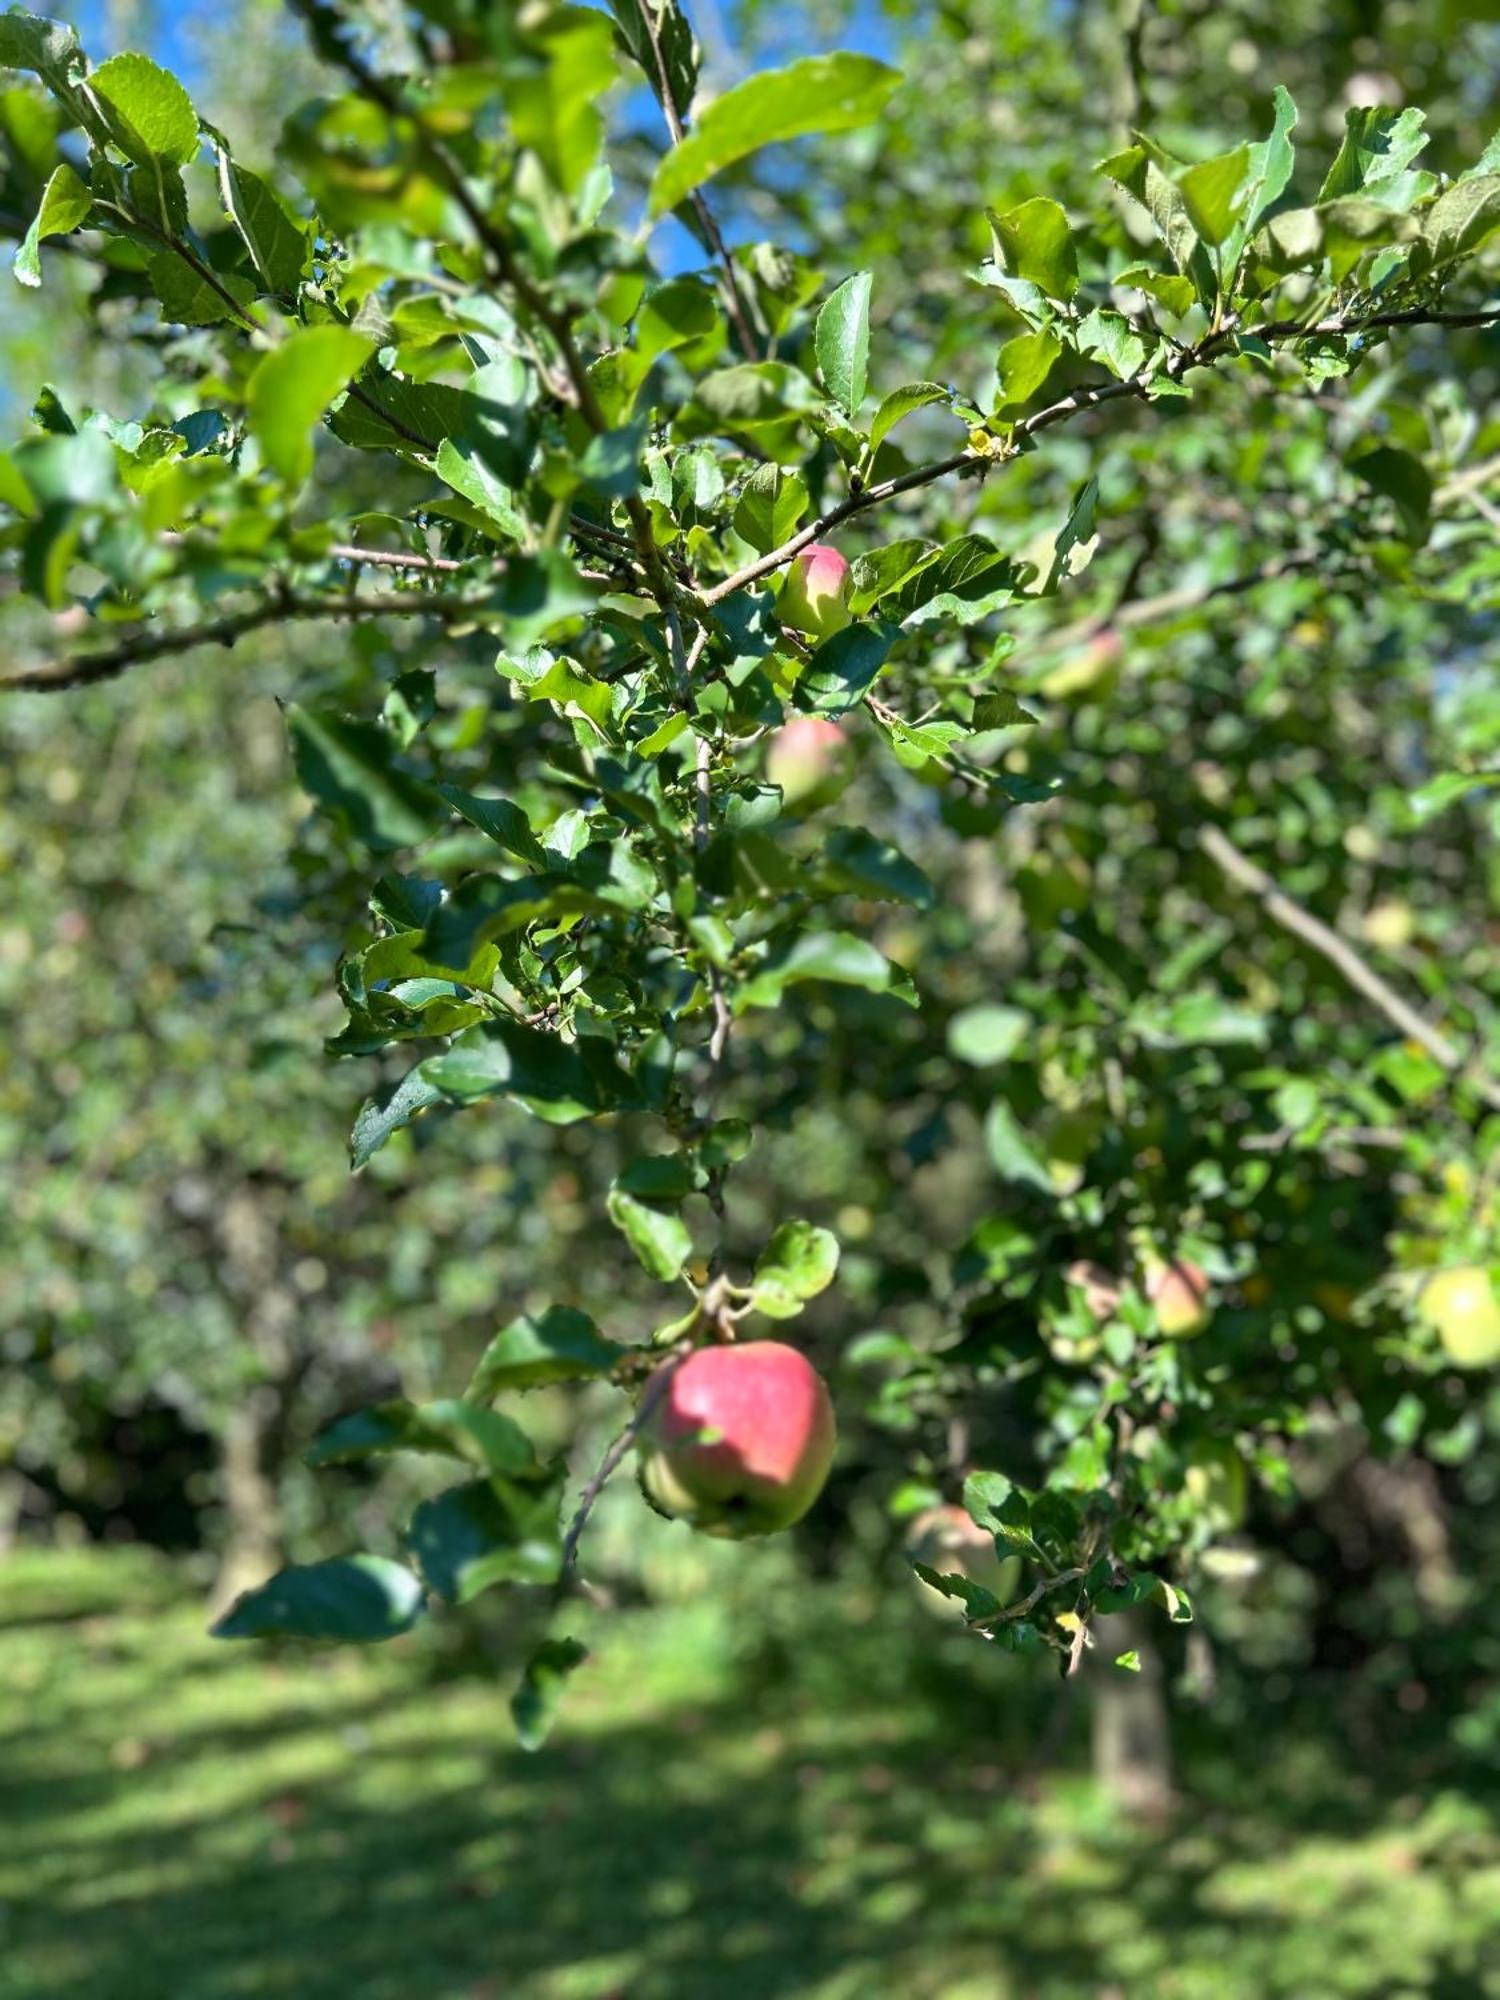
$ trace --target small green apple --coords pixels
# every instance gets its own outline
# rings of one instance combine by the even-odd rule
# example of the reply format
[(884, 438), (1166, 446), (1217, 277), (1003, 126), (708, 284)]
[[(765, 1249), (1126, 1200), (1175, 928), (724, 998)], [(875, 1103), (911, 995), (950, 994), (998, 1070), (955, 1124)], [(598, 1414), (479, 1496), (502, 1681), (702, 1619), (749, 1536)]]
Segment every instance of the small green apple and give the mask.
[(777, 606), (781, 621), (819, 643), (852, 623), (847, 605), (849, 566), (844, 557), (830, 545), (814, 542), (802, 550), (792, 563)]
[(655, 1508), (707, 1534), (735, 1538), (779, 1532), (806, 1514), (825, 1483), (837, 1438), (834, 1413), (826, 1385), (801, 1352), (779, 1341), (704, 1346), (678, 1362), (667, 1362), (648, 1382), (641, 1401), (649, 1410), (637, 1441), (642, 1489)]
[(1423, 1286), (1417, 1298), (1417, 1311), (1424, 1322), (1433, 1328), (1448, 1359), (1461, 1368), (1483, 1368), (1500, 1364), (1500, 1303), (1487, 1271), (1481, 1266), (1458, 1266), (1437, 1272)]

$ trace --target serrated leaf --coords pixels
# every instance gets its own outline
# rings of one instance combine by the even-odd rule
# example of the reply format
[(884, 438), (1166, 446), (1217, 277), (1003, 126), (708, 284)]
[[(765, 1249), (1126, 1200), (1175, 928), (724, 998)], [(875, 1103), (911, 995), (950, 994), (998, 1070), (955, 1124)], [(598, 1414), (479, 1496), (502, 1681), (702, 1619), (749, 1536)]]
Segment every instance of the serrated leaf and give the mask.
[(13, 274), (24, 286), (37, 287), (41, 282), (40, 243), (48, 238), (68, 234), (84, 222), (93, 204), (92, 192), (69, 165), (65, 163), (58, 166), (48, 179), (36, 214), (13, 258)]
[(795, 531), (809, 505), (808, 490), (800, 475), (771, 462), (756, 468), (745, 481), (734, 515), (734, 530), (762, 555), (782, 545)]
[(1228, 152), (1186, 169), (1177, 180), (1189, 216), (1201, 240), (1216, 247), (1231, 234), (1242, 215), (1253, 172), (1252, 152), (1249, 144), (1242, 144)]
[(542, 1483), (522, 1483), (502, 1477), (470, 1481), (422, 1502), (413, 1512), (405, 1538), (429, 1586), (449, 1604), (464, 1604), (492, 1585), (505, 1582), (544, 1585), (556, 1583), (561, 1569), (560, 1505), (565, 1477), (561, 1466)]
[(292, 217), (270, 184), (234, 161), (227, 152), (220, 150), (217, 157), (218, 179), (222, 203), (246, 247), (264, 291), (276, 295), (295, 294), (309, 265), (310, 248), (307, 228)]
[(112, 137), (129, 159), (149, 169), (162, 160), (179, 167), (190, 164), (197, 156), (199, 144), (198, 118), (188, 94), (176, 77), (145, 55), (131, 52), (113, 56), (91, 72), (88, 81), (90, 95), (102, 103)]
[(212, 1628), (213, 1637), (227, 1639), (285, 1636), (316, 1640), (367, 1643), (386, 1640), (410, 1629), (421, 1614), (425, 1590), (417, 1577), (402, 1564), (372, 1555), (359, 1555), (284, 1569), (266, 1583), (241, 1595)]
[(399, 767), (395, 737), (382, 725), (291, 705), (285, 711), (299, 783), (351, 834), (374, 853), (389, 852), (424, 840), (442, 820), (442, 802), (434, 788)]
[(972, 1622), (996, 1617), (1002, 1608), (1000, 1601), (992, 1592), (962, 1575), (941, 1573), (923, 1562), (913, 1560), (912, 1566), (917, 1576), (931, 1588), (962, 1604), (966, 1620)]
[(692, 1252), (693, 1241), (691, 1232), (679, 1215), (642, 1200), (621, 1187), (617, 1181), (611, 1188), (607, 1201), (609, 1217), (621, 1231), (641, 1264), (650, 1275), (663, 1282), (673, 1281), (679, 1277)]
[(785, 1319), (798, 1315), (806, 1303), (826, 1289), (836, 1274), (840, 1255), (837, 1239), (827, 1230), (799, 1220), (780, 1225), (757, 1261), (752, 1280), (751, 1303), (770, 1318)]
[[(548, 1639), (533, 1651), (510, 1705), (518, 1741), (523, 1750), (534, 1751), (542, 1747), (553, 1725), (569, 1678), (589, 1657), (588, 1648), (573, 1638)], [(652, 5), (654, 0), (638, 0), (639, 5)]]
[(858, 705), (879, 674), (898, 634), (897, 627), (862, 621), (844, 628), (819, 645), (797, 678), (793, 697), (798, 707), (825, 716), (841, 715)]
[(1066, 214), (1059, 202), (1039, 195), (1000, 215), (991, 210), (989, 217), (998, 248), (1013, 275), (1033, 283), (1054, 300), (1066, 301), (1074, 295), (1079, 282), (1076, 250)]
[(338, 1419), (319, 1434), (305, 1456), (311, 1467), (350, 1463), (403, 1451), (456, 1457), (487, 1471), (522, 1479), (538, 1476), (540, 1470), (530, 1438), (511, 1418), (467, 1400), (445, 1400), (414, 1404), (400, 1399), (370, 1406)]
[(670, 149), (658, 166), (650, 189), (650, 213), (658, 216), (727, 167), (767, 145), (811, 134), (847, 131), (874, 121), (901, 79), (898, 72), (869, 57), (841, 53), (807, 58), (786, 68), (760, 72), (713, 101), (699, 114), (692, 132)]
[(1318, 194), (1319, 204), (1341, 197), (1368, 193), (1380, 183), (1399, 175), (1426, 146), (1425, 112), (1413, 106), (1397, 112), (1385, 107), (1367, 106), (1346, 110), (1343, 140)]
[(952, 392), (939, 383), (923, 381), (909, 384), (888, 393), (881, 401), (870, 424), (869, 435), (869, 449), (872, 456), (895, 426), (906, 416), (920, 408), (941, 402), (950, 402)]
[(870, 272), (860, 272), (843, 281), (824, 304), (816, 319), (814, 342), (819, 368), (829, 393), (852, 420), (865, 399), (870, 338), (869, 313), (873, 278)]
[(340, 394), (376, 348), (374, 339), (341, 326), (325, 325), (299, 329), (258, 363), (247, 384), (247, 422), (259, 441), (267, 461), (289, 485), (300, 486), (311, 471), (314, 459), (313, 432), (336, 396)]
[(859, 987), (872, 992), (887, 991), (898, 985), (892, 966), (875, 947), (862, 938), (836, 932), (806, 932), (779, 946), (735, 992), (735, 1012), (778, 1004), (788, 987), (811, 980)]
[(1016, 1491), (1014, 1484), (1006, 1475), (993, 1471), (975, 1471), (966, 1477), (963, 1490), (963, 1504), (971, 1519), (981, 1528), (994, 1532), (1003, 1519), (1009, 1520), (1011, 1515), (1004, 1512), (1011, 1504)]
[(464, 1400), (482, 1404), (507, 1389), (525, 1389), (553, 1382), (588, 1379), (610, 1374), (625, 1349), (602, 1337), (590, 1316), (574, 1308), (554, 1304), (537, 1315), (523, 1314), (512, 1320), (493, 1337), (476, 1367)]

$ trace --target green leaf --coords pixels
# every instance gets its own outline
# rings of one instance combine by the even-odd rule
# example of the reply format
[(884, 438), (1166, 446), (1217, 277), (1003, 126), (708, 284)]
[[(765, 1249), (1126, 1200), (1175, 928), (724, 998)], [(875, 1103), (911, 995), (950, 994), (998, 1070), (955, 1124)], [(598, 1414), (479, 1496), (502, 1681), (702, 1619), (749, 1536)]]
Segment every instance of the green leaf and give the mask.
[(1011, 1504), (1016, 1491), (1013, 1481), (1000, 1472), (980, 1470), (967, 1475), (963, 1490), (963, 1504), (974, 1523), (992, 1533), (1016, 1510)]
[(957, 1059), (977, 1067), (984, 1067), (1007, 1061), (1020, 1046), (1032, 1024), (1030, 1016), (1022, 1010), (996, 1003), (983, 1003), (961, 1010), (948, 1023), (947, 1046)]
[(611, 1187), (607, 1200), (607, 1210), (610, 1218), (625, 1237), (638, 1260), (650, 1275), (664, 1283), (678, 1278), (692, 1252), (693, 1242), (691, 1231), (677, 1214), (642, 1200), (621, 1187), (617, 1180)]
[(1428, 143), (1424, 111), (1413, 107), (1397, 112), (1381, 107), (1355, 107), (1346, 111), (1343, 141), (1318, 194), (1318, 203), (1349, 195), (1368, 194), (1401, 173)]
[(198, 118), (187, 92), (175, 76), (141, 53), (124, 53), (112, 57), (91, 72), (88, 80), (89, 94), (102, 103), (111, 134), (121, 151), (139, 165), (152, 169), (161, 160), (180, 167), (192, 163), (199, 150)]
[(13, 258), (14, 276), (24, 285), (35, 287), (41, 284), (40, 243), (47, 238), (67, 234), (84, 222), (93, 204), (92, 191), (65, 162), (56, 168), (47, 181), (37, 213)]
[(518, 544), (527, 537), (526, 517), (519, 511), (514, 493), (488, 463), (477, 444), (444, 437), (438, 448), (433, 466), (438, 477), (487, 517), (495, 532), (495, 538), (505, 544)]
[(935, 891), (925, 873), (898, 848), (857, 826), (838, 825), (831, 829), (823, 845), (823, 866), (838, 890), (874, 900), (896, 900), (924, 909), (932, 906)]
[(1241, 217), (1253, 174), (1252, 148), (1243, 143), (1233, 150), (1191, 167), (1180, 175), (1178, 183), (1189, 216), (1200, 238), (1212, 247), (1221, 244), (1231, 233)]
[(663, 352), (671, 350), (712, 333), (719, 324), (718, 308), (712, 291), (699, 280), (680, 276), (661, 285), (647, 295), (637, 314), (633, 330), (633, 344), (637, 359), (646, 364)]
[(622, 43), (640, 67), (652, 91), (680, 115), (687, 114), (698, 79), (699, 55), (691, 26), (678, 0), (607, 0)]
[(1349, 468), (1355, 475), (1395, 504), (1408, 540), (1419, 545), (1427, 539), (1430, 526), (1434, 485), (1431, 475), (1422, 460), (1413, 453), (1395, 446), (1375, 445), (1356, 453), (1347, 460)]
[(13, 9), (0, 15), (0, 67), (31, 71), (41, 77), (65, 102), (71, 100), (72, 86), (86, 66), (83, 51), (73, 26)]
[(351, 1168), (356, 1171), (364, 1167), (396, 1131), (405, 1127), (424, 1110), (444, 1100), (442, 1092), (425, 1078), (420, 1063), (407, 1073), (391, 1091), (367, 1100), (358, 1114), (351, 1135)]
[(296, 293), (308, 268), (310, 249), (307, 227), (292, 217), (273, 188), (264, 179), (237, 164), (226, 151), (220, 150), (217, 157), (218, 179), (222, 203), (246, 247), (264, 292), (280, 296)]
[(562, 1124), (597, 1115), (601, 1110), (636, 1101), (636, 1092), (605, 1044), (591, 1038), (570, 1043), (553, 1034), (515, 1022), (492, 1021), (463, 1033), (444, 1055), (429, 1058), (423, 1066), (425, 1080), (456, 1101), (467, 1104), (493, 1095), (505, 1095), (545, 1122)]
[(988, 212), (998, 248), (1012, 274), (1035, 284), (1052, 299), (1066, 301), (1072, 297), (1079, 283), (1076, 251), (1065, 211), (1055, 200), (1039, 195), (1002, 214)]
[(1031, 1186), (1051, 1197), (1055, 1196), (1054, 1184), (1046, 1162), (1007, 1103), (997, 1099), (991, 1106), (985, 1119), (985, 1140), (990, 1157), (1001, 1177)]
[(865, 399), (870, 338), (869, 315), (873, 278), (870, 272), (860, 272), (843, 281), (824, 304), (816, 319), (814, 345), (823, 381), (836, 402), (852, 420)]
[(877, 677), (898, 634), (894, 626), (862, 622), (845, 627), (818, 646), (796, 680), (794, 697), (798, 707), (828, 716), (840, 715), (857, 706)]
[(960, 1574), (942, 1574), (923, 1562), (914, 1560), (912, 1566), (918, 1577), (931, 1588), (962, 1604), (965, 1617), (969, 1622), (995, 1617), (1003, 1609), (1000, 1601), (991, 1591)]
[(778, 1005), (787, 987), (813, 980), (853, 986), (874, 992), (890, 991), (898, 982), (889, 961), (869, 942), (845, 933), (805, 932), (778, 948), (751, 978), (742, 983), (735, 994), (735, 1012)]
[(1291, 136), (1298, 122), (1298, 109), (1288, 90), (1278, 83), (1273, 90), (1273, 125), (1270, 137), (1251, 146), (1250, 195), (1245, 205), (1244, 222), (1247, 231), (1254, 229), (1279, 199), (1291, 181), (1295, 159)]
[(320, 801), (349, 833), (373, 852), (389, 852), (424, 840), (443, 819), (442, 802), (433, 788), (396, 765), (397, 742), (384, 726), (290, 704), (286, 710), (296, 771), (304, 790)]
[(529, 1388), (554, 1382), (586, 1379), (610, 1374), (625, 1349), (601, 1337), (591, 1317), (575, 1308), (553, 1304), (538, 1314), (523, 1314), (512, 1320), (493, 1337), (476, 1367), (464, 1400), (482, 1404), (505, 1390)]
[(809, 504), (808, 488), (800, 475), (771, 462), (757, 467), (746, 480), (734, 515), (734, 530), (762, 555), (782, 545), (794, 533)]
[(509, 1417), (471, 1402), (448, 1399), (419, 1404), (395, 1400), (362, 1409), (339, 1419), (320, 1433), (305, 1456), (311, 1467), (350, 1463), (403, 1451), (457, 1457), (486, 1471), (518, 1478), (538, 1477), (539, 1469), (531, 1439)]
[(1098, 480), (1092, 476), (1077, 493), (1067, 518), (1055, 542), (1049, 571), (1041, 592), (1044, 597), (1054, 594), (1065, 581), (1081, 573), (1091, 559), (1097, 543), (1096, 522)]
[(1116, 1667), (1126, 1671), (1137, 1673), (1141, 1672), (1142, 1666), (1141, 1658), (1138, 1650), (1133, 1649), (1121, 1653), (1115, 1657), (1114, 1663)]
[(247, 421), (260, 443), (268, 463), (290, 485), (299, 486), (311, 471), (315, 454), (311, 433), (332, 402), (364, 364), (377, 345), (373, 338), (341, 326), (325, 325), (298, 330), (258, 363), (247, 384)]
[(666, 154), (656, 169), (650, 192), (650, 212), (654, 217), (676, 206), (691, 192), (730, 165), (765, 146), (810, 134), (846, 131), (874, 121), (901, 79), (896, 71), (873, 59), (849, 53), (807, 58), (784, 69), (758, 73), (711, 102), (697, 119), (694, 130)]
[(1164, 1048), (1183, 1046), (1264, 1046), (1270, 1029), (1266, 1017), (1234, 1003), (1215, 991), (1205, 989), (1183, 994), (1168, 1001), (1150, 995), (1131, 1011), (1131, 1026), (1150, 1046)]
[(935, 403), (951, 401), (952, 392), (939, 383), (922, 381), (906, 385), (887, 394), (877, 408), (869, 429), (869, 449), (872, 456), (893, 428), (906, 416), (918, 409)]
[(1500, 787), (1500, 771), (1471, 773), (1448, 772), (1430, 780), (1407, 798), (1415, 824), (1422, 825), (1475, 791)]
[(226, 1639), (286, 1636), (319, 1640), (364, 1643), (387, 1640), (411, 1629), (422, 1612), (424, 1593), (420, 1580), (402, 1564), (370, 1554), (286, 1568), (261, 1586), (242, 1594), (212, 1628), (213, 1637)]
[(505, 1582), (547, 1585), (556, 1582), (561, 1570), (561, 1540), (558, 1518), (565, 1476), (561, 1466), (542, 1483), (523, 1483), (501, 1477), (469, 1481), (421, 1503), (414, 1511), (405, 1537), (427, 1583), (449, 1604), (464, 1604), (494, 1584)]
[(996, 404), (996, 413), (1018, 409), (1028, 402), (1043, 385), (1063, 351), (1062, 342), (1049, 330), (1041, 330), (1015, 336), (1001, 347), (998, 359), (1001, 392)]
[(1441, 193), (1422, 217), (1421, 267), (1425, 272), (1475, 253), (1500, 225), (1500, 173), (1468, 176)]
[(503, 849), (539, 870), (547, 866), (546, 855), (524, 811), (512, 802), (501, 798), (479, 798), (454, 785), (439, 784), (436, 791), (460, 815)]
[(236, 273), (211, 278), (182, 259), (170, 249), (150, 249), (146, 255), (146, 269), (152, 288), (162, 306), (162, 319), (187, 326), (215, 325), (236, 318), (235, 303), (244, 309), (254, 297), (253, 286)]
[[(520, 1748), (530, 1752), (540, 1748), (550, 1733), (569, 1678), (589, 1657), (588, 1647), (570, 1637), (545, 1640), (530, 1656), (510, 1706)], [(655, 0), (638, 0), (641, 5), (653, 5)]]
[(799, 1219), (779, 1225), (755, 1266), (752, 1282), (751, 1303), (771, 1318), (784, 1319), (798, 1315), (806, 1303), (830, 1286), (838, 1269), (839, 1244), (831, 1232)]

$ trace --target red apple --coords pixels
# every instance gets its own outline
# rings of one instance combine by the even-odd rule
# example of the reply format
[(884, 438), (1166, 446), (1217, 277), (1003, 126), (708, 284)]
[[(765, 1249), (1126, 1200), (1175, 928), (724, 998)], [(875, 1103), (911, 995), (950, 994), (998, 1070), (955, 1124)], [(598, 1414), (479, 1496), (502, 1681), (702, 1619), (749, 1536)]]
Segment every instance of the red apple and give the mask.
[(766, 775), (769, 782), (780, 787), (786, 807), (831, 803), (845, 787), (849, 776), (848, 743), (837, 722), (814, 716), (794, 716), (771, 736), (767, 753)]
[(778, 613), (781, 621), (820, 643), (852, 622), (846, 603), (849, 583), (849, 566), (843, 556), (829, 544), (812, 543), (798, 554), (791, 566), (779, 600)]
[(1200, 1266), (1184, 1257), (1165, 1263), (1156, 1263), (1148, 1269), (1146, 1276), (1146, 1295), (1154, 1307), (1159, 1330), (1168, 1338), (1187, 1338), (1202, 1332), (1209, 1323), (1212, 1313), (1207, 1301), (1210, 1280)]
[(708, 1534), (736, 1538), (782, 1531), (807, 1513), (825, 1483), (836, 1439), (835, 1415), (825, 1383), (799, 1351), (777, 1340), (706, 1346), (655, 1373), (642, 1395), (650, 1411), (638, 1437), (643, 1492), (658, 1510)]

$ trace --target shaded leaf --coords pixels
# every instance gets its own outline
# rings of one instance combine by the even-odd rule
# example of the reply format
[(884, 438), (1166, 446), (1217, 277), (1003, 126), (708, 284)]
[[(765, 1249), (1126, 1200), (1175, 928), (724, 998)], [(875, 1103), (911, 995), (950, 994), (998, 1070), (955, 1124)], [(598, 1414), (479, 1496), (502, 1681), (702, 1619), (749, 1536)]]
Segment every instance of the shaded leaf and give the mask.
[(372, 1555), (361, 1555), (284, 1569), (262, 1586), (242, 1594), (212, 1628), (212, 1636), (223, 1639), (286, 1636), (320, 1640), (365, 1643), (386, 1640), (410, 1629), (422, 1612), (424, 1593), (420, 1580), (402, 1564)]

